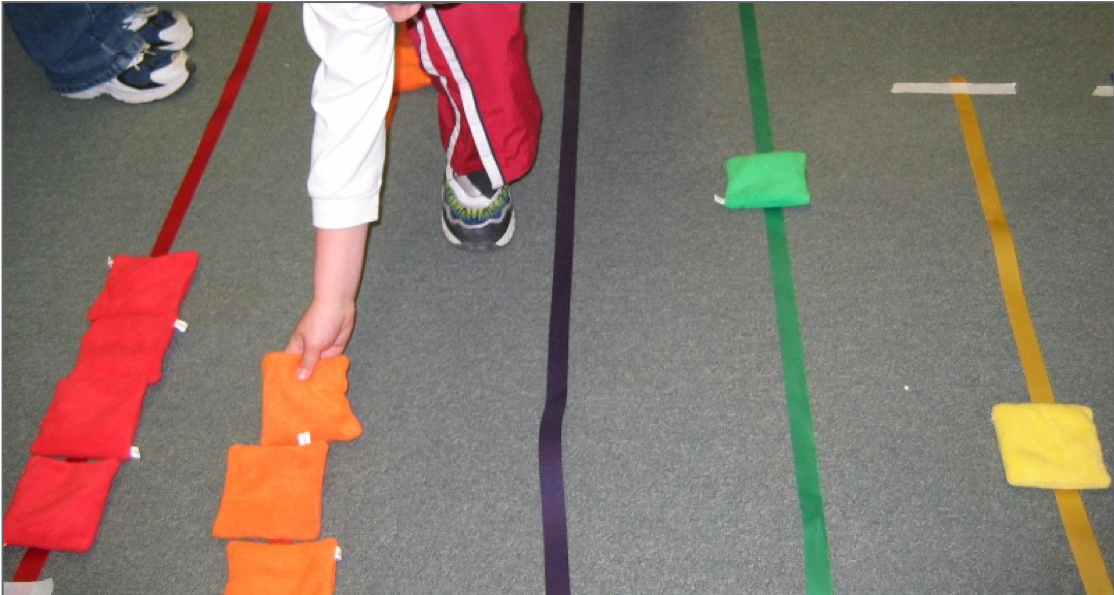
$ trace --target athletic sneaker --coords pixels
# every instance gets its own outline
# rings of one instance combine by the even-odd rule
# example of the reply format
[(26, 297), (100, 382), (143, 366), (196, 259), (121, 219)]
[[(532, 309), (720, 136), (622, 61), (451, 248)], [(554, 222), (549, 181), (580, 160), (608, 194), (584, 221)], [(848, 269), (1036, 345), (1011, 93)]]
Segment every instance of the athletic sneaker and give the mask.
[(155, 6), (146, 6), (126, 18), (124, 22), (125, 28), (138, 33), (154, 50), (180, 50), (185, 48), (192, 39), (193, 29), (186, 15), (179, 11), (160, 10)]
[[(495, 196), (489, 198), (483, 193), (465, 176), (447, 177), (443, 189), (442, 228), (447, 240), (453, 245), (469, 249), (489, 249), (505, 246), (513, 236), (515, 225), (515, 220), (509, 185), (489, 192)], [(471, 205), (486, 202), (486, 207), (466, 206), (466, 202)]]
[(188, 81), (192, 67), (187, 52), (145, 49), (134, 58), (127, 69), (114, 79), (79, 92), (61, 94), (65, 97), (77, 99), (91, 99), (106, 93), (120, 101), (131, 104), (146, 103), (165, 98), (178, 90)]

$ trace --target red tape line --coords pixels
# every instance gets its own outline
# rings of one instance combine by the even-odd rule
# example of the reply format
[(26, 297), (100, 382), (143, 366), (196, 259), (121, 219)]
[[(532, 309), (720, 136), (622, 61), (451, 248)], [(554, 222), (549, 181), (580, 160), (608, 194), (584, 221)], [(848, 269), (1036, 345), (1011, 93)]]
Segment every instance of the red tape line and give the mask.
[(38, 580), (48, 557), (50, 550), (38, 548), (28, 548), (21, 560), (14, 573), (13, 578), (13, 582), (34, 582)]
[[(255, 15), (244, 42), (237, 63), (226, 82), (221, 98), (204, 131), (198, 147), (165, 219), (150, 255), (159, 256), (167, 254), (177, 235), (179, 229), (232, 109), (254, 57), (272, 8), (272, 3), (261, 3), (256, 5)], [(27, 548), (12, 578), (14, 582), (33, 582), (38, 581), (51, 550), (37, 548)]]
[(250, 67), (270, 13), (272, 4), (268, 3), (261, 3), (256, 6), (255, 17), (243, 44), (238, 61), (226, 83), (220, 100), (205, 129), (190, 166), (185, 175), (150, 254), (152, 256), (160, 256), (168, 253), (173, 243), (225, 125)]

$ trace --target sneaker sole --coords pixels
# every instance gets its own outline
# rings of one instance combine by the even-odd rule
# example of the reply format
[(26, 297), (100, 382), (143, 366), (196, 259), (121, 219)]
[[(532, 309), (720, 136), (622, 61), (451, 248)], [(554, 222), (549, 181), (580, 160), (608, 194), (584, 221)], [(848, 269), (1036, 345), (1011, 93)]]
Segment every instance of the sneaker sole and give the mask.
[(515, 214), (513, 209), (510, 214), (510, 220), (507, 228), (501, 237), (494, 242), (463, 242), (451, 232), (443, 213), (441, 219), (441, 225), (444, 236), (451, 245), (467, 250), (482, 251), (487, 251), (506, 246), (512, 238), (515, 230)]

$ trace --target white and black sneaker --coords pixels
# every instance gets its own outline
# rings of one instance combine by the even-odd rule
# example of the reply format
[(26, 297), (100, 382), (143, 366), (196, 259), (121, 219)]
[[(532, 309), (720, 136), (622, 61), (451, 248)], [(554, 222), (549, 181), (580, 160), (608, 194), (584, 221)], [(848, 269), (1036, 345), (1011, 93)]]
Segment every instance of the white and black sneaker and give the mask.
[(509, 184), (497, 189), (481, 188), (486, 180), (470, 180), (468, 176), (453, 176), (446, 179), (443, 188), (442, 229), (447, 240), (452, 244), (463, 248), (484, 250), (505, 246), (512, 238), (515, 228), (515, 220)]
[(148, 5), (134, 13), (125, 19), (124, 28), (137, 32), (154, 50), (182, 50), (189, 44), (193, 36), (193, 28), (185, 14), (179, 11), (161, 10), (157, 7)]
[(165, 98), (179, 90), (188, 81), (192, 68), (188, 54), (182, 51), (152, 50), (148, 48), (138, 54), (132, 61), (128, 68), (114, 79), (82, 91), (62, 94), (64, 97), (76, 99), (92, 99), (106, 93), (119, 101), (131, 104), (146, 103)]

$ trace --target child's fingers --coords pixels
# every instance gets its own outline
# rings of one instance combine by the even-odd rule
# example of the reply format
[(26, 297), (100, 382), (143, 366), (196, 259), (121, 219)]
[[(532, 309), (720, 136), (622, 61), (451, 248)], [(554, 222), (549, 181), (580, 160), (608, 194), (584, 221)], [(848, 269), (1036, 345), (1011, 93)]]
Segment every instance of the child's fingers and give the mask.
[(304, 350), (302, 359), (296, 371), (296, 379), (303, 381), (308, 380), (312, 374), (320, 357), (320, 351), (312, 349)]

